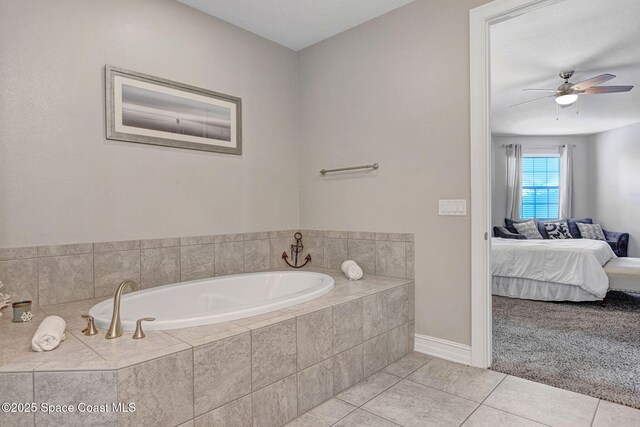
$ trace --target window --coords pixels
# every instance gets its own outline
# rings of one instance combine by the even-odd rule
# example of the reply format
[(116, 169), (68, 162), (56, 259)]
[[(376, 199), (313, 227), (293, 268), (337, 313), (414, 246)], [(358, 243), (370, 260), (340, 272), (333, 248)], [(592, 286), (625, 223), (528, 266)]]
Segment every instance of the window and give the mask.
[(524, 156), (522, 160), (522, 197), (521, 218), (526, 219), (535, 217), (539, 219), (558, 219), (559, 213), (559, 192), (560, 170), (560, 161), (559, 157), (528, 157)]

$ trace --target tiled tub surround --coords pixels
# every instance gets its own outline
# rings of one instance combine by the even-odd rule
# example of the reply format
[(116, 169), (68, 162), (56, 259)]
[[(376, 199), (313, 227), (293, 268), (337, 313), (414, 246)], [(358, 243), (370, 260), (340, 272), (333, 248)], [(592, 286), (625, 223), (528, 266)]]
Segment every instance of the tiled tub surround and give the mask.
[[(132, 340), (130, 332), (115, 340), (104, 340), (104, 330), (95, 336), (85, 336), (80, 332), (86, 323), (79, 317), (102, 297), (35, 308), (35, 322), (14, 325), (6, 315), (0, 319), (0, 401), (98, 404), (115, 402), (136, 403), (135, 413), (12, 414), (0, 416), (0, 425), (148, 425), (177, 426), (183, 424), (199, 426), (279, 426), (288, 422), (404, 356), (412, 345), (414, 310), (414, 285), (411, 279), (385, 277), (367, 274), (363, 280), (351, 282), (335, 271), (321, 270), (335, 278), (336, 286), (333, 291), (315, 300), (265, 315), (219, 324), (167, 331), (149, 331), (144, 340)], [(67, 339), (53, 352), (35, 353), (29, 350), (29, 341), (40, 320), (50, 314), (61, 315), (67, 322)]]
[[(122, 280), (131, 279), (141, 284), (142, 289), (178, 282), (223, 275), (255, 272), (286, 267), (280, 257), (283, 251), (289, 251), (295, 229), (269, 232), (121, 241), (0, 249), (0, 279), (5, 285), (3, 292), (13, 295), (13, 301), (31, 299), (35, 305), (50, 305), (87, 299), (112, 296), (115, 289)], [(345, 259), (355, 259), (366, 273), (392, 277), (414, 278), (414, 251), (413, 234), (307, 230), (298, 230), (303, 233), (304, 255), (311, 253), (313, 267), (337, 270)]]

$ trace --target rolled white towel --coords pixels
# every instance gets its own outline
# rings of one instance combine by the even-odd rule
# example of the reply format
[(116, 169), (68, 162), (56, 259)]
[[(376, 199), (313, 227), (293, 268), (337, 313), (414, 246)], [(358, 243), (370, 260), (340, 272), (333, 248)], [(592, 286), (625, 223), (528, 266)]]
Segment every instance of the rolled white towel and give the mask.
[(36, 352), (49, 351), (55, 349), (66, 337), (65, 335), (66, 323), (64, 319), (58, 316), (47, 316), (40, 324), (32, 339), (31, 344), (32, 350)]
[(342, 263), (341, 269), (345, 275), (349, 280), (360, 280), (363, 276), (363, 270), (354, 260), (348, 260)]

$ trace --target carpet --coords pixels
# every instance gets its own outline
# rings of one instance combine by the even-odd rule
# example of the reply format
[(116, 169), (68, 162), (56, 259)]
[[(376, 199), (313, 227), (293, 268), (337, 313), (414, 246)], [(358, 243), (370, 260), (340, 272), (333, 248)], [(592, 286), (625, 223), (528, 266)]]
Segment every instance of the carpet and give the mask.
[(524, 300), (493, 296), (493, 370), (640, 409), (640, 295), (612, 291), (607, 294), (607, 305), (602, 307), (600, 302), (563, 303)]

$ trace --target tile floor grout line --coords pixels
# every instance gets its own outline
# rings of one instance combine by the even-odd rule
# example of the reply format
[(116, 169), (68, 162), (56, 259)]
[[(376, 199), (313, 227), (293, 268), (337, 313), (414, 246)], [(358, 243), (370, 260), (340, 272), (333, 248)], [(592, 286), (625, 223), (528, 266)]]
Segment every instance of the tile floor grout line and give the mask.
[[(493, 409), (497, 410), (525, 419), (549, 427), (549, 425), (544, 423), (540, 421), (535, 420), (522, 415), (517, 414), (506, 410), (502, 408), (498, 408), (493, 406), (489, 404), (485, 404), (483, 400), (483, 405)], [(496, 390), (501, 383), (509, 377), (516, 378), (520, 378), (509, 374), (505, 374), (505, 376), (502, 381), (497, 385), (489, 395), (487, 398)], [(539, 383), (539, 384), (546, 385), (546, 384)], [(499, 371), (495, 371), (493, 372), (497, 372)], [(560, 389), (563, 390), (565, 389)], [(486, 398), (485, 401), (487, 400)]]
[(480, 403), (459, 425), (459, 427), (463, 426), (473, 415), (479, 408), (483, 406), (482, 403)]
[(391, 423), (397, 426), (402, 427), (402, 425), (392, 421), (378, 414), (376, 414), (361, 407), (357, 409), (359, 409), (369, 414), (373, 415)]
[(355, 409), (354, 409), (337, 420), (333, 423), (328, 426), (333, 426), (348, 416), (354, 412), (359, 409), (359, 407), (343, 400), (336, 397), (336, 396), (332, 397), (340, 401), (349, 405), (354, 406)]
[[(359, 408), (354, 405), (349, 404), (349, 405), (354, 406), (355, 409), (354, 409), (343, 416), (337, 420), (333, 423), (332, 423), (328, 426), (330, 427), (335, 425), (354, 412), (359, 409)], [(348, 404), (348, 402), (346, 402), (340, 399), (337, 399), (343, 402)]]
[[(390, 422), (395, 425), (402, 427), (398, 424), (379, 415), (367, 410), (362, 407), (377, 397), (383, 394), (390, 389), (401, 382), (403, 378), (396, 376), (392, 374), (388, 374), (394, 376), (400, 380), (391, 385), (383, 390), (379, 393), (374, 396), (370, 399), (358, 406), (354, 405), (359, 409), (363, 411), (385, 420)], [(381, 370), (375, 373), (381, 372), (385, 372)], [(368, 378), (376, 374), (374, 373)]]
[(594, 394), (586, 394), (591, 393), (590, 391), (584, 392), (575, 391), (568, 388), (553, 385), (549, 383), (534, 379), (523, 376), (512, 374), (505, 372), (500, 371), (489, 368), (487, 369), (497, 373), (501, 373), (509, 376), (542, 385), (569, 392), (583, 396), (588, 397), (607, 402), (619, 404), (630, 407), (635, 408), (635, 407), (620, 403), (615, 402), (601, 397)]
[[(544, 423), (519, 414), (513, 413), (502, 408), (498, 408), (486, 403), (489, 398), (501, 385), (507, 378), (512, 376), (507, 374), (497, 383), (481, 402), (472, 401), (463, 397), (423, 384), (400, 377), (400, 378), (423, 386), (470, 401), (478, 405), (476, 407), (471, 413), (462, 423), (461, 425), (467, 422), (480, 407), (485, 407), (526, 420), (545, 426), (549, 426)], [(397, 385), (401, 381), (399, 381), (384, 390), (362, 404), (355, 407), (380, 418), (392, 422), (374, 412), (365, 409), (362, 407), (377, 397), (389, 391), (388, 390)], [(602, 399), (598, 399), (597, 403), (590, 425), (593, 427), (601, 405), (603, 401)], [(331, 425), (334, 425), (339, 422), (353, 412), (353, 411), (339, 419)], [(335, 396), (336, 399), (347, 403), (351, 405), (354, 405)], [(383, 367), (382, 372), (398, 377), (399, 376), (386, 372)], [(430, 362), (425, 362), (422, 366), (423, 366)]]
[(482, 407), (484, 403), (489, 397), (499, 386), (505, 379), (508, 375), (505, 375), (494, 388), (491, 389), (491, 390), (473, 411), (464, 419), (460, 425), (461, 426), (481, 407)]
[[(434, 359), (430, 359), (419, 366), (407, 374), (401, 377), (402, 379), (406, 379), (411, 375), (431, 361)], [(387, 368), (392, 365), (399, 362), (400, 361), (404, 358), (408, 356), (410, 354), (407, 354), (401, 358), (384, 368), (383, 369), (384, 372), (389, 373), (393, 375), (399, 376), (397, 375), (386, 371)]]
[[(310, 411), (314, 409), (314, 407), (306, 412), (289, 421), (288, 423), (283, 426), (286, 426), (302, 417), (307, 416), (319, 421), (323, 423), (323, 424), (328, 422), (322, 418), (309, 413)], [(328, 424), (328, 426), (326, 427), (329, 427), (333, 424)]]
[(496, 410), (515, 416), (530, 421), (537, 423), (546, 427), (551, 427), (551, 426), (540, 421), (537, 421), (528, 417), (510, 412), (502, 408), (498, 408), (490, 405), (491, 404), (483, 404), (483, 406)]
[(513, 413), (506, 410), (502, 408), (498, 408), (490, 405), (488, 404), (483, 404), (483, 406), (496, 410), (515, 416), (524, 419), (541, 425), (547, 427), (552, 427), (551, 425), (543, 423), (543, 422), (532, 419), (525, 416)]
[[(346, 403), (357, 408), (358, 408), (358, 406), (348, 402), (347, 401), (340, 398), (336, 396), (334, 396), (334, 398), (339, 400), (343, 402), (344, 403)], [(348, 390), (347, 388), (345, 391)]]
[(436, 358), (432, 357), (431, 358), (423, 363), (416, 369), (409, 373), (405, 378), (409, 377), (412, 374), (416, 372), (420, 369), (425, 366), (430, 362)]
[(482, 405), (493, 393), (505, 380), (505, 379), (509, 376), (505, 374), (501, 380), (496, 384), (486, 396), (480, 403)]
[(374, 399), (388, 390), (403, 380), (403, 378), (397, 376), (389, 373), (385, 372), (381, 369), (381, 370), (375, 372), (368, 377), (360, 381), (342, 392), (343, 393), (361, 383), (379, 373), (384, 373), (393, 376), (399, 380), (385, 388), (381, 391), (360, 405), (356, 405), (343, 399), (339, 399), (356, 407), (360, 408), (367, 403)]
[(602, 401), (602, 399), (598, 399), (598, 402), (596, 406), (596, 409), (592, 418), (591, 424), (591, 427), (593, 427), (596, 419), (597, 414), (599, 410), (600, 405)]
[(346, 415), (341, 418), (340, 418), (333, 423), (328, 425), (330, 426), (329, 427), (335, 426), (337, 424), (349, 415), (355, 411), (355, 410)]
[(403, 380), (422, 386), (427, 387), (434, 390), (444, 393), (448, 394), (448, 395), (456, 397), (474, 403), (478, 403), (478, 402), (468, 398), (454, 394), (453, 393), (442, 390), (435, 387), (420, 383), (416, 381), (406, 378)]
[(551, 425), (543, 423), (543, 422), (532, 419), (525, 416), (513, 413), (501, 408), (497, 408), (488, 404), (482, 403), (479, 407), (481, 406), (505, 413), (511, 415), (515, 416), (522, 419), (538, 424), (545, 427), (552, 427)]

